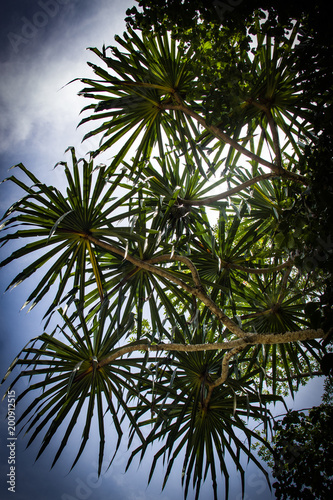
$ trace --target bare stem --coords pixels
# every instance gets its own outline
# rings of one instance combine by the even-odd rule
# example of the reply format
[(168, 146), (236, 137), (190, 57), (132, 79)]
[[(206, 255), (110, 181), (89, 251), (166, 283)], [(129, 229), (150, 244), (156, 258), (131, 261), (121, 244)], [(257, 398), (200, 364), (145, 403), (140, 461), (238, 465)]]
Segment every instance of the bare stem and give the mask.
[(227, 380), (229, 371), (229, 363), (231, 358), (243, 350), (245, 346), (243, 345), (232, 348), (228, 353), (224, 355), (222, 362), (222, 367), (221, 376), (214, 382), (208, 384), (209, 388), (208, 387), (208, 392), (203, 404), (204, 407), (207, 408), (213, 392), (214, 388), (215, 388), (223, 384)]

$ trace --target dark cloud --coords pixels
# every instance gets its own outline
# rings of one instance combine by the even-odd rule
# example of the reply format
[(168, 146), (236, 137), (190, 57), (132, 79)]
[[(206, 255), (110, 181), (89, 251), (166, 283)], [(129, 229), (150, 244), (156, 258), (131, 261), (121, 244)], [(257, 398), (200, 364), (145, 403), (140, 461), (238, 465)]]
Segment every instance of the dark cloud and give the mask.
[[(9, 0), (3, 5), (1, 18), (0, 55), (0, 159), (1, 179), (14, 174), (22, 177), (18, 170), (8, 170), (12, 165), (22, 162), (44, 181), (61, 184), (62, 172), (60, 168), (53, 171), (54, 164), (63, 158), (64, 149), (73, 144), (83, 156), (94, 144), (81, 145), (82, 131), (76, 131), (80, 110), (86, 104), (75, 95), (81, 86), (64, 86), (74, 78), (88, 75), (86, 61), (93, 56), (86, 51), (86, 47), (113, 43), (114, 34), (123, 32), (125, 28), (123, 21), (127, 7), (132, 6), (131, 1), (89, 0), (47, 0), (35, 1)], [(136, 463), (126, 475), (125, 468), (128, 457), (125, 439), (122, 450), (108, 471), (106, 461), (102, 477), (97, 479), (98, 429), (93, 430), (85, 452), (76, 467), (69, 473), (70, 468), (81, 440), (82, 424), (79, 420), (72, 442), (64, 451), (54, 468), (50, 470), (54, 455), (60, 443), (59, 439), (54, 440), (35, 464), (35, 458), (41, 443), (39, 438), (26, 450), (30, 435), (19, 434), (15, 443), (15, 495), (8, 490), (10, 474), (8, 438), (7, 401), (6, 397), (0, 407), (0, 496), (2, 500), (16, 499), (21, 500), (106, 500), (168, 500), (182, 496), (179, 476), (176, 485), (170, 484), (160, 496), (162, 474), (158, 472), (147, 490), (147, 482), (151, 457), (146, 460), (140, 469)], [(1, 270), (0, 279), (0, 378), (4, 376), (10, 363), (28, 341), (43, 332), (42, 314), (45, 309), (43, 303), (29, 313), (20, 310), (29, 292), (25, 285), (3, 295), (8, 284), (27, 262)], [(0, 186), (0, 209), (2, 214), (8, 206), (23, 195), (18, 187), (7, 182)], [(16, 246), (7, 244), (1, 250), (0, 260), (8, 255)], [(113, 453), (113, 429), (110, 425), (109, 434), (111, 445), (109, 460)], [(30, 399), (20, 402), (17, 409), (19, 416)], [(24, 383), (15, 390), (17, 395), (27, 387)], [(1, 397), (8, 385), (1, 386)], [(32, 279), (31, 287), (37, 282), (38, 276)]]
[(97, 12), (107, 11), (110, 17), (116, 10), (123, 17), (125, 11), (122, 4), (117, 0), (109, 2), (101, 0), (90, 2), (86, 0), (10, 0), (3, 6), (0, 24), (1, 28), (1, 62), (15, 59), (32, 59), (40, 50), (43, 45), (51, 44), (51, 50), (54, 37), (67, 44), (81, 34), (79, 32), (85, 29), (90, 20), (94, 21)]

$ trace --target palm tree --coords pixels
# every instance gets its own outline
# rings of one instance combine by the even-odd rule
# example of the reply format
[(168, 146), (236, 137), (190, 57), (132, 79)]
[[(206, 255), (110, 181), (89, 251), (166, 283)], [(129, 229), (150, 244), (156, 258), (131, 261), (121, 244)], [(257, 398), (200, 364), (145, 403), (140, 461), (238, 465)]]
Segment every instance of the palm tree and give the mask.
[[(86, 412), (82, 441), (74, 460), (73, 467), (86, 446), (95, 411), (99, 429), (99, 473), (105, 452), (105, 418), (112, 417), (118, 437), (114, 447), (117, 452), (124, 428), (130, 425), (129, 446), (136, 434), (142, 443), (131, 455), (144, 455), (152, 442), (164, 440), (153, 460), (151, 476), (161, 456), (168, 462), (164, 486), (177, 456), (184, 453), (183, 479), (186, 497), (191, 479), (198, 499), (201, 485), (210, 471), (215, 500), (219, 473), (224, 476), (228, 495), (227, 453), (231, 456), (244, 481), (241, 451), (265, 472), (251, 450), (251, 439), (264, 440), (246, 424), (249, 417), (268, 423), (271, 416), (265, 404), (279, 400), (277, 373), (284, 372), (292, 391), (292, 378), (301, 372), (302, 362), (309, 365), (320, 358), (323, 329), (312, 329), (304, 313), (306, 304), (317, 295), (311, 282), (297, 276), (292, 246), (278, 245), (279, 221), (284, 208), (283, 190), (292, 183), (305, 190), (308, 182), (297, 167), (301, 153), (297, 141), (311, 141), (311, 123), (308, 111), (299, 106), (301, 82), (291, 70), (293, 44), (299, 28), (297, 23), (284, 43), (262, 35), (257, 22), (257, 48), (254, 57), (247, 56), (245, 63), (252, 68), (231, 114), (218, 113), (218, 119), (210, 118), (195, 90), (202, 87), (193, 62), (196, 54), (179, 46), (168, 34), (139, 36), (133, 29), (117, 41), (121, 48), (92, 49), (107, 68), (91, 65), (98, 79), (84, 79), (83, 95), (98, 102), (84, 108), (93, 111), (83, 122), (103, 121), (85, 137), (102, 133), (101, 145), (89, 160), (78, 160), (72, 147), (72, 168), (63, 163), (67, 184), (65, 193), (40, 181), (21, 163), (19, 167), (32, 183), (31, 187), (14, 175), (6, 179), (19, 185), (26, 194), (3, 215), (4, 234), (0, 243), (26, 238), (30, 241), (2, 261), (1, 267), (36, 252), (38, 256), (9, 284), (9, 288), (30, 278), (38, 268), (45, 272), (25, 303), (33, 307), (54, 289), (54, 297), (45, 314), (46, 322), (58, 308), (62, 323), (51, 334), (44, 333), (26, 345), (6, 373), (6, 380), (18, 365), (24, 367), (9, 385), (9, 391), (21, 377), (38, 377), (20, 396), (19, 401), (31, 392), (42, 391), (22, 413), (19, 421), (31, 436), (28, 445), (43, 434), (39, 457), (54, 437), (64, 432), (52, 466), (56, 463), (68, 443), (80, 412)], [(94, 167), (94, 157), (121, 141), (110, 165)], [(261, 392), (267, 376), (273, 377), (272, 395)], [(208, 209), (216, 214), (216, 225), (212, 225)], [(243, 156), (249, 162), (247, 167), (239, 163)], [(239, 436), (240, 430), (247, 439), (247, 446)], [(128, 157), (136, 143), (135, 157)], [(144, 434), (142, 427), (150, 425), (150, 431)], [(67, 421), (65, 432), (60, 426)]]

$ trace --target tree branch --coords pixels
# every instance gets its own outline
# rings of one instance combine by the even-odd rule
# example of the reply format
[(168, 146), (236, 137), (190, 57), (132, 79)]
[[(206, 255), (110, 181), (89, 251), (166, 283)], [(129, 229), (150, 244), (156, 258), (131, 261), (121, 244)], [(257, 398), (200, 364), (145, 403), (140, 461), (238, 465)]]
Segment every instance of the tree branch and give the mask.
[(290, 172), (262, 158), (239, 144), (239, 143), (223, 132), (215, 125), (208, 124), (204, 118), (185, 105), (179, 96), (176, 104), (165, 103), (160, 105), (160, 110), (171, 110), (180, 111), (193, 118), (207, 130), (213, 134), (216, 137), (228, 144), (236, 150), (258, 163), (269, 168), (271, 170), (278, 176), (285, 177), (301, 183), (307, 185), (307, 181), (304, 177), (293, 172)]
[(177, 104), (166, 104), (161, 106), (161, 109), (166, 110), (170, 110), (181, 111), (187, 115), (193, 118), (216, 137), (220, 139), (231, 146), (242, 154), (259, 163), (264, 166), (269, 168), (278, 175), (280, 174), (280, 170), (277, 166), (253, 153), (242, 146), (239, 143), (223, 132), (217, 127), (214, 125), (208, 124), (204, 118), (189, 108), (183, 103)]
[[(229, 269), (234, 269), (250, 274), (262, 274), (276, 272), (280, 271), (286, 267), (290, 266), (290, 259), (283, 263), (276, 266), (267, 267), (261, 268), (255, 268), (247, 267), (229, 262), (220, 259), (220, 264), (222, 268)], [(199, 244), (200, 248), (206, 249), (204, 245), (196, 240), (194, 240), (194, 243)], [(211, 254), (211, 250), (205, 250), (210, 254)]]
[(255, 334), (247, 333), (246, 337), (235, 340), (219, 343), (195, 344), (178, 344), (174, 343), (166, 344), (151, 344), (147, 341), (138, 342), (124, 346), (116, 350), (101, 360), (99, 360), (98, 367), (102, 367), (112, 362), (123, 355), (131, 353), (135, 351), (148, 351), (155, 352), (166, 351), (189, 352), (194, 352), (216, 350), (232, 350), (239, 349), (239, 352), (248, 345), (267, 344), (274, 344), (294, 342), (325, 338), (326, 335), (324, 331), (320, 329), (316, 330), (310, 329), (291, 332), (286, 332), (282, 334)]
[(289, 266), (289, 261), (286, 262), (274, 267), (260, 268), (250, 268), (235, 264), (231, 263), (226, 263), (225, 266), (222, 262), (222, 267), (239, 270), (250, 274), (262, 274), (274, 272), (277, 272)]
[(194, 283), (196, 287), (201, 288), (202, 286), (200, 278), (197, 270), (195, 266), (191, 260), (188, 257), (179, 255), (164, 254), (145, 261), (146, 263), (153, 264), (168, 261), (178, 261), (183, 263), (190, 269)]
[(248, 180), (241, 184), (223, 193), (208, 197), (203, 199), (195, 200), (188, 200), (179, 198), (179, 202), (186, 206), (198, 206), (209, 205), (209, 204), (229, 197), (245, 189), (250, 186), (263, 180), (272, 178), (276, 177), (276, 173), (268, 173), (260, 175)]
[(208, 384), (208, 392), (206, 397), (203, 403), (203, 408), (207, 408), (213, 392), (214, 388), (215, 388), (223, 384), (227, 380), (229, 371), (229, 362), (232, 357), (237, 354), (243, 350), (244, 346), (239, 346), (234, 348), (228, 353), (223, 357), (222, 363), (222, 367), (221, 376), (214, 382)]
[[(194, 287), (189, 285), (179, 278), (161, 268), (157, 268), (152, 264), (132, 256), (123, 250), (108, 243), (100, 240), (89, 234), (83, 236), (96, 245), (122, 257), (138, 267), (165, 278), (179, 286), (188, 293), (196, 297), (203, 302), (220, 321), (233, 333), (238, 337), (241, 338), (245, 337), (246, 335), (239, 326), (226, 315), (206, 293), (201, 285)], [(183, 256), (184, 261), (188, 261), (190, 260)]]
[(163, 344), (165, 343), (151, 345), (148, 340), (127, 345), (118, 349), (98, 362), (97, 369), (111, 363), (118, 358), (126, 354), (129, 354), (135, 351), (150, 351), (155, 352), (166, 351), (189, 352), (195, 352), (211, 350), (226, 350), (231, 349), (223, 358), (221, 375), (217, 380), (212, 383), (208, 383), (208, 390), (207, 395), (203, 403), (203, 408), (207, 408), (214, 389), (222, 384), (227, 380), (229, 371), (229, 363), (231, 358), (240, 352), (248, 345), (267, 344), (275, 344), (302, 341), (306, 341), (318, 338), (324, 338), (326, 335), (323, 330), (309, 330), (290, 332), (280, 334), (249, 334), (244, 338), (221, 343), (203, 344)]
[(264, 315), (272, 313), (272, 308), (271, 308), (269, 309), (268, 309), (254, 313), (243, 315), (239, 318), (241, 318), (241, 320), (254, 318), (257, 317), (264, 316)]

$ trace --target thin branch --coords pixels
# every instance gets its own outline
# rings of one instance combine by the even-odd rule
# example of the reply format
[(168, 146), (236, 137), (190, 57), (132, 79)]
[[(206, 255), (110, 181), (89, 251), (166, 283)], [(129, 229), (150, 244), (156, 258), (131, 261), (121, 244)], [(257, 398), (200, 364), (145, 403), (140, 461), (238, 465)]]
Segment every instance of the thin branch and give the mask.
[(304, 177), (293, 172), (290, 172), (264, 159), (242, 146), (237, 142), (214, 125), (208, 124), (204, 118), (185, 105), (179, 96), (177, 104), (164, 103), (159, 106), (161, 110), (171, 110), (180, 111), (193, 118), (207, 130), (213, 134), (216, 137), (228, 144), (236, 150), (258, 163), (269, 168), (271, 170), (278, 176), (285, 177), (301, 183), (307, 185), (307, 181)]
[[(171, 256), (170, 254), (166, 254), (144, 261), (147, 263), (153, 264), (162, 262), (167, 261), (179, 261), (184, 263), (190, 269), (194, 282), (197, 287), (201, 287), (202, 286), (198, 271), (192, 261), (188, 257), (177, 255)], [(222, 261), (221, 265), (223, 268), (227, 268), (239, 270), (251, 274), (261, 274), (266, 273), (277, 272), (287, 267), (290, 267), (290, 259), (288, 261), (277, 266), (264, 268), (252, 268), (246, 267), (239, 265)]]
[(222, 267), (234, 269), (242, 271), (246, 273), (253, 274), (259, 274), (266, 273), (277, 272), (289, 266), (289, 261), (286, 262), (274, 267), (260, 268), (250, 268), (231, 263), (227, 263), (225, 266), (222, 262)]
[[(262, 268), (257, 268), (247, 267), (220, 259), (219, 265), (226, 269), (234, 269), (250, 274), (257, 274), (277, 272), (282, 270), (290, 265), (291, 259), (283, 263), (276, 266), (269, 266)], [(198, 245), (203, 249), (210, 254), (213, 253), (208, 249), (206, 249), (204, 245), (198, 240), (194, 240), (194, 243)]]
[[(236, 264), (220, 259), (220, 266), (226, 269), (234, 269), (250, 274), (262, 274), (276, 272), (280, 271), (289, 266), (290, 266), (291, 259), (283, 263), (276, 266), (267, 267), (261, 268), (255, 268), (247, 267)], [(201, 248), (205, 249), (204, 245), (196, 240), (194, 240), (194, 243), (198, 244)], [(206, 249), (206, 250), (211, 255), (211, 251)]]
[(189, 108), (183, 103), (177, 104), (171, 104), (167, 103), (159, 107), (164, 110), (170, 110), (181, 111), (189, 116), (193, 118), (216, 137), (220, 139), (231, 146), (242, 154), (259, 163), (260, 164), (269, 168), (278, 175), (280, 175), (280, 170), (277, 166), (272, 163), (267, 161), (239, 144), (239, 143), (223, 132), (219, 128), (214, 125), (208, 124), (204, 118)]
[(262, 311), (258, 311), (258, 312), (245, 315), (243, 315), (239, 318), (242, 320), (249, 319), (257, 317), (264, 316), (264, 315), (272, 313), (272, 308)]
[(96, 245), (120, 256), (124, 259), (127, 260), (138, 267), (160, 276), (174, 283), (191, 295), (196, 297), (207, 306), (228, 329), (238, 337), (242, 338), (246, 336), (242, 329), (224, 313), (206, 293), (201, 285), (197, 287), (192, 287), (179, 278), (165, 270), (157, 267), (147, 262), (132, 256), (127, 252), (106, 242), (100, 240), (89, 234), (83, 236)]
[(207, 408), (213, 392), (214, 388), (215, 388), (223, 384), (227, 380), (229, 371), (229, 362), (232, 357), (242, 351), (244, 347), (243, 345), (231, 349), (223, 358), (222, 363), (222, 368), (221, 375), (215, 382), (207, 384), (209, 386), (207, 395), (203, 403), (204, 408)]
[(278, 298), (276, 303), (270, 308), (266, 310), (241, 316), (241, 319), (248, 319), (272, 313), (277, 312), (281, 305), (285, 294), (288, 282), (289, 277), (294, 264), (294, 259), (290, 258), (287, 262), (279, 266), (280, 270), (284, 268), (287, 268), (285, 272), (280, 286), (280, 290)]
[(223, 193), (212, 196), (206, 198), (195, 200), (188, 200), (179, 198), (179, 202), (186, 206), (198, 206), (209, 205), (209, 204), (229, 197), (241, 191), (254, 184), (266, 179), (270, 179), (276, 177), (276, 173), (268, 173), (260, 175), (248, 180), (241, 184)]
[(190, 269), (194, 283), (196, 287), (201, 288), (202, 286), (198, 271), (193, 263), (188, 257), (179, 255), (164, 254), (145, 261), (145, 262), (150, 264), (154, 264), (167, 261), (178, 261), (183, 263)]

